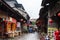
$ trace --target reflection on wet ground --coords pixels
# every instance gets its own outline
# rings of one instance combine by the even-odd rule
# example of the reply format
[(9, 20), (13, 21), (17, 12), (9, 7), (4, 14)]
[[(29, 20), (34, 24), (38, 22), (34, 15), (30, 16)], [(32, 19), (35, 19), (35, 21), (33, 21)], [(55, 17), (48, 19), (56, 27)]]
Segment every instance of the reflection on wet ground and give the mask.
[(34, 33), (30, 33), (24, 34), (21, 36), (10, 39), (0, 39), (1, 40), (40, 40), (39, 37), (38, 33), (36, 32)]

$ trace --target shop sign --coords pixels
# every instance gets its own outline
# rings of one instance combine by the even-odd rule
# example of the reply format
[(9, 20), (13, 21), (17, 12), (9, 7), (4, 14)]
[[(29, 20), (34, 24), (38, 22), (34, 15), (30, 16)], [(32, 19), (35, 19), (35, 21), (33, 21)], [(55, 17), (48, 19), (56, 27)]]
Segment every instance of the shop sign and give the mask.
[(12, 18), (12, 22), (15, 23), (17, 22), (16, 19)]
[(21, 26), (20, 22), (17, 22), (17, 27), (21, 27)]

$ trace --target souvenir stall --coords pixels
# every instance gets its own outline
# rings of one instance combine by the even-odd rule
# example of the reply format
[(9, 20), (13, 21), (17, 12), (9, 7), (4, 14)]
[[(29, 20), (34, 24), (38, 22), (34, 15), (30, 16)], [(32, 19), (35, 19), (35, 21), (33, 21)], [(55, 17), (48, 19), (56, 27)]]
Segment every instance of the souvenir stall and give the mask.
[[(16, 30), (16, 20), (10, 17), (8, 18), (10, 20), (2, 20), (2, 22), (0, 22), (0, 25), (1, 27), (0, 28), (1, 31), (0, 31), (2, 35), (0, 35), (5, 37), (14, 37), (15, 35), (14, 33), (15, 33), (15, 30)], [(10, 18), (10, 19), (9, 18)], [(12, 19), (12, 20), (11, 19)]]

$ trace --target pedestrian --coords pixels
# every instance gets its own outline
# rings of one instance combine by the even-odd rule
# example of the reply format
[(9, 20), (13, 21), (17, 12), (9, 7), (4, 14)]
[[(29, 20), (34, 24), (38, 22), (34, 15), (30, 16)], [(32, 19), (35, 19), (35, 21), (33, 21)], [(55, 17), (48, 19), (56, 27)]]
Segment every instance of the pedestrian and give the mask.
[(45, 38), (43, 34), (40, 35), (40, 40), (45, 40)]
[(45, 40), (50, 40), (50, 39), (49, 35), (46, 35)]

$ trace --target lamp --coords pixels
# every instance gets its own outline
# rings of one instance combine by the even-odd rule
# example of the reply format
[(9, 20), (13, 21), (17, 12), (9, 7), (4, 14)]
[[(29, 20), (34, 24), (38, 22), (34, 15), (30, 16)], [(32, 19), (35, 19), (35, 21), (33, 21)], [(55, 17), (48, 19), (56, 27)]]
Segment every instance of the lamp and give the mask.
[(60, 17), (60, 13), (58, 13), (59, 18)]

